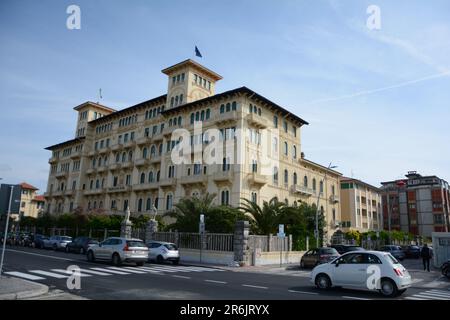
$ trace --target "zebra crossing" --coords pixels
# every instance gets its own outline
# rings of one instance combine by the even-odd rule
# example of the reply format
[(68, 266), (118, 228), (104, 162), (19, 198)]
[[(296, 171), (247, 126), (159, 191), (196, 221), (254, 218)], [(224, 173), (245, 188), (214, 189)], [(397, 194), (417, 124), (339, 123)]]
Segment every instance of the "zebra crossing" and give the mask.
[[(225, 270), (213, 268), (196, 266), (169, 266), (161, 265), (155, 266), (150, 266), (135, 267), (123, 266), (119, 267), (111, 266), (83, 268), (80, 268), (79, 273), (74, 274), (83, 277), (88, 277), (97, 276), (101, 277), (106, 276), (138, 274), (142, 275), (147, 274), (159, 274), (163, 275), (167, 273), (207, 272), (216, 272), (225, 271)], [(35, 269), (31, 270), (26, 270), (26, 272), (20, 271), (8, 271), (3, 273), (11, 276), (33, 281), (42, 281), (48, 279), (65, 279), (72, 275), (72, 271), (64, 269), (58, 269), (42, 270)]]
[(404, 298), (404, 299), (411, 300), (450, 300), (450, 290), (444, 290), (432, 289), (434, 290), (429, 290), (420, 292), (410, 296)]

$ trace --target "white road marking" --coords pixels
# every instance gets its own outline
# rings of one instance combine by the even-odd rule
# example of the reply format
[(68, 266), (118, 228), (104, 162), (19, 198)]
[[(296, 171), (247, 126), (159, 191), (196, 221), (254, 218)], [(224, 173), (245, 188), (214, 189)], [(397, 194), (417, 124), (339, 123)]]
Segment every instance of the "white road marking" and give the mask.
[(372, 299), (366, 298), (357, 297), (347, 296), (342, 296), (342, 298), (350, 299), (361, 300), (370, 300)]
[(69, 271), (65, 269), (51, 269), (51, 271), (59, 272), (62, 273), (72, 275), (76, 275), (82, 277), (90, 277), (91, 275), (80, 273), (74, 273), (73, 271)]
[(172, 277), (180, 278), (187, 279), (191, 279), (191, 277), (176, 275), (172, 275)]
[(123, 271), (133, 273), (139, 274), (143, 274), (146, 273), (142, 271), (132, 270), (132, 268), (128, 269), (116, 267), (109, 267), (106, 269), (110, 269), (119, 271)]
[(81, 269), (80, 267), (80, 271), (83, 273), (88, 273), (96, 275), (107, 276), (109, 276), (113, 274), (102, 272), (96, 271), (88, 269)]
[(77, 260), (65, 258), (58, 257), (45, 255), (41, 254), (34, 253), (17, 250), (11, 249), (6, 249), (6, 251), (8, 251), (20, 253), (31, 255), (32, 255), (49, 258), (61, 260), (68, 261), (77, 261)]
[(36, 276), (20, 272), (13, 271), (11, 272), (3, 272), (6, 274), (10, 275), (27, 279), (32, 280), (42, 280), (46, 279), (38, 276)]
[(51, 277), (59, 279), (66, 278), (68, 278), (68, 275), (64, 275), (51, 272), (40, 270), (28, 270), (29, 272)]
[(428, 299), (419, 298), (412, 296), (408, 297), (405, 297), (405, 299), (412, 300), (426, 300)]
[(242, 286), (247, 287), (262, 289), (268, 289), (268, 287), (261, 286), (257, 286), (253, 285), (242, 284)]
[(204, 280), (205, 282), (218, 283), (222, 284), (226, 284), (228, 283), (224, 281), (210, 280)]
[(153, 273), (158, 273), (159, 275), (160, 271), (158, 270), (156, 270), (152, 268), (146, 267), (139, 267), (139, 270), (141, 270)]
[(429, 295), (422, 293), (424, 294), (420, 293), (422, 294), (415, 294), (414, 297), (425, 298), (429, 300), (449, 300), (449, 298), (445, 298), (436, 296)]
[(169, 272), (190, 272), (184, 269), (180, 269), (182, 270), (175, 269), (164, 267), (160, 266), (162, 267), (153, 266), (155, 267), (151, 266), (153, 267), (149, 267), (147, 268), (160, 271)]
[(108, 269), (104, 268), (90, 268), (90, 269), (104, 272), (108, 272), (113, 274), (126, 275), (127, 275), (131, 273), (124, 272), (113, 270)]
[(318, 293), (312, 292), (301, 291), (293, 290), (287, 290), (290, 292), (294, 293), (309, 294), (314, 295), (318, 295)]

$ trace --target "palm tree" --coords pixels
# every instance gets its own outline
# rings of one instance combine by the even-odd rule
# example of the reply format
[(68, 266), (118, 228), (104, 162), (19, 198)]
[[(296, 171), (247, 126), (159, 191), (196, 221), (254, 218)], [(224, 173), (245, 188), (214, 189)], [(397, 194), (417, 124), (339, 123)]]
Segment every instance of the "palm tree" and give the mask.
[(269, 202), (265, 201), (263, 202), (263, 206), (261, 207), (256, 203), (242, 197), (243, 202), (239, 208), (241, 210), (245, 213), (245, 215), (251, 219), (253, 223), (254, 232), (258, 234), (270, 234), (276, 232), (279, 220), (282, 214), (286, 207), (287, 207), (285, 203), (279, 201), (274, 196)]

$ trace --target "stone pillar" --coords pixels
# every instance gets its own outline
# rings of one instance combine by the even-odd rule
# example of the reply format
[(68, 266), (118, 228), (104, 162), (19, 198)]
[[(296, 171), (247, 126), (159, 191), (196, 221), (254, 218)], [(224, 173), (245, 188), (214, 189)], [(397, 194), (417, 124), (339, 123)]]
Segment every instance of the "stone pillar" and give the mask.
[(238, 262), (240, 266), (246, 266), (249, 262), (249, 252), (248, 247), (249, 231), (250, 225), (248, 221), (237, 221), (236, 223), (233, 242), (234, 246), (234, 261)]
[(158, 232), (158, 222), (154, 219), (152, 219), (148, 221), (146, 227), (145, 241), (147, 242), (153, 240), (154, 234), (156, 232)]
[(289, 242), (288, 251), (292, 251), (293, 242), (293, 238), (291, 234), (288, 236)]

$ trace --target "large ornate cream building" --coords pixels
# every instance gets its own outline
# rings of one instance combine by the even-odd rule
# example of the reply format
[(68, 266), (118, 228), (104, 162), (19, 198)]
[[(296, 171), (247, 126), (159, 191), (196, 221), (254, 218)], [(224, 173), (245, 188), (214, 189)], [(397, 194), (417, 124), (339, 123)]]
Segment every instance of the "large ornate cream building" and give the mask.
[[(251, 199), (259, 204), (274, 197), (292, 204), (301, 201), (317, 203), (326, 216), (328, 234), (332, 234), (340, 220), (339, 185), (339, 173), (305, 159), (301, 150), (301, 128), (307, 122), (259, 94), (245, 87), (215, 94), (216, 83), (222, 76), (189, 59), (161, 71), (168, 77), (168, 89), (166, 94), (118, 111), (98, 103), (86, 102), (74, 108), (78, 113), (78, 118), (75, 138), (46, 148), (53, 152), (50, 162), (50, 171), (46, 196), (48, 211), (52, 213), (70, 212), (79, 206), (85, 210), (105, 210), (112, 213), (122, 213), (128, 206), (132, 213), (149, 212), (156, 206), (159, 214), (171, 209), (181, 198), (208, 193), (217, 193), (216, 203), (239, 206), (242, 198)], [(226, 146), (223, 154), (208, 151), (211, 144)], [(220, 160), (212, 164), (202, 158), (206, 154), (213, 155)], [(190, 163), (178, 163), (172, 156), (182, 154)], [(192, 136), (181, 138), (174, 135), (183, 128)], [(179, 151), (183, 145), (193, 149)]]

